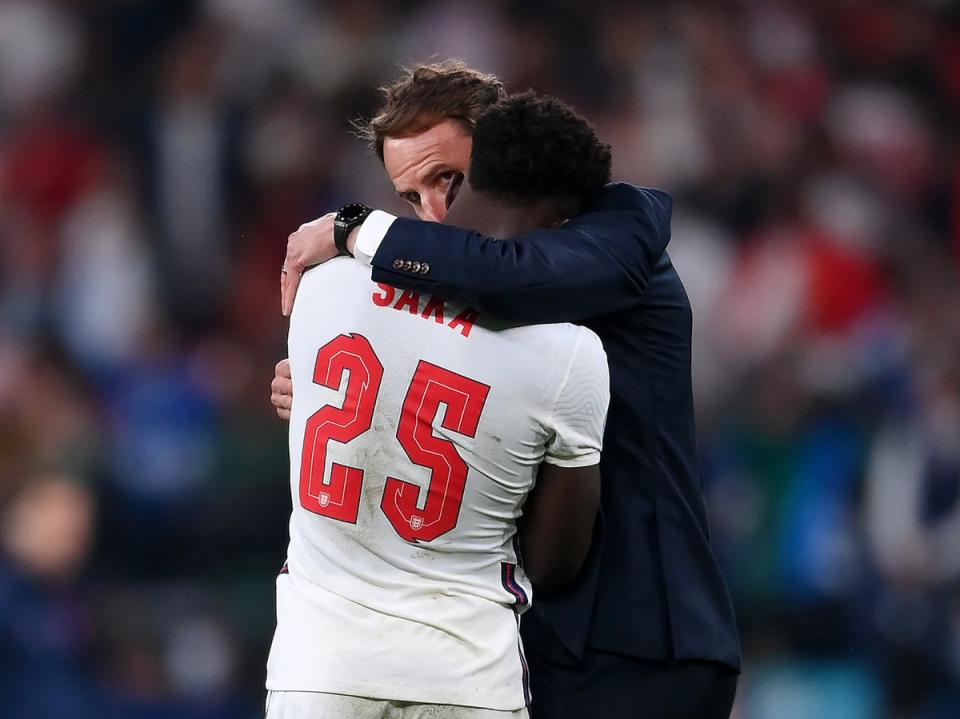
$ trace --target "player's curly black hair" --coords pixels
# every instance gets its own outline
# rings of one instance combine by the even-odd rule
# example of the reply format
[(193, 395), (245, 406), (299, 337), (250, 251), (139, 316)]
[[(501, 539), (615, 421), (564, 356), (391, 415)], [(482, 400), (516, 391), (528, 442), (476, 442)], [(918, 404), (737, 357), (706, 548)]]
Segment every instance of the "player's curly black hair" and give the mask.
[(529, 91), (511, 96), (479, 115), (474, 132), (469, 178), (472, 189), (513, 203), (526, 204), (544, 200), (559, 200), (571, 204), (571, 214), (579, 214), (594, 200), (611, 177), (611, 146), (599, 141), (594, 128), (586, 119), (558, 99)]

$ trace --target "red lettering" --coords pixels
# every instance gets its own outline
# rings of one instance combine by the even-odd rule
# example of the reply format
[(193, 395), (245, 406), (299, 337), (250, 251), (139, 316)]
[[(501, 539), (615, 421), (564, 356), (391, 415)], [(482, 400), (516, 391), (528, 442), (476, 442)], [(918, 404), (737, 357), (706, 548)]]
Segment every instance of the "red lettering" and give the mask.
[(331, 389), (339, 389), (345, 374), (348, 378), (343, 406), (325, 405), (306, 420), (299, 489), (301, 506), (313, 513), (356, 524), (364, 473), (362, 468), (332, 462), (329, 478), (325, 477), (327, 445), (332, 441), (345, 445), (370, 430), (384, 369), (368, 340), (360, 334), (339, 335), (320, 349), (315, 362), (313, 382)]
[(407, 393), (401, 413), (397, 437), (410, 460), (417, 465), (432, 469), (424, 503), (422, 488), (417, 484), (388, 476), (381, 502), (381, 508), (398, 534), (409, 542), (433, 541), (456, 527), (468, 474), (468, 467), (451, 439), (434, 434), (433, 425), (441, 405), (445, 406), (441, 427), (468, 437), (476, 437), (480, 417), (490, 390), (489, 386), (421, 360)]
[(442, 324), (444, 319), (444, 301), (440, 298), (431, 296), (421, 315), (424, 319), (429, 319), (432, 315), (436, 323)]
[(463, 337), (468, 337), (473, 327), (475, 322), (479, 316), (479, 312), (471, 308), (466, 308), (457, 315), (447, 326), (451, 329), (459, 329)]
[(389, 285), (378, 283), (378, 286), (383, 294), (379, 295), (375, 290), (372, 297), (374, 304), (381, 307), (387, 307), (394, 301), (396, 293), (396, 289)]
[(412, 314), (417, 314), (419, 309), (420, 294), (414, 291), (404, 291), (393, 308), (397, 310), (407, 309)]
[[(437, 324), (444, 324), (446, 306), (444, 299), (430, 295), (421, 313), (420, 306), (421, 294), (415, 291), (401, 291), (388, 284), (379, 283), (371, 298), (374, 304), (380, 307), (386, 307), (390, 306), (399, 311), (406, 310), (412, 315), (419, 314), (422, 319), (432, 320)], [(463, 337), (469, 337), (475, 323), (480, 315), (478, 311), (468, 307), (464, 309), (451, 320), (447, 326), (451, 329), (459, 331)]]

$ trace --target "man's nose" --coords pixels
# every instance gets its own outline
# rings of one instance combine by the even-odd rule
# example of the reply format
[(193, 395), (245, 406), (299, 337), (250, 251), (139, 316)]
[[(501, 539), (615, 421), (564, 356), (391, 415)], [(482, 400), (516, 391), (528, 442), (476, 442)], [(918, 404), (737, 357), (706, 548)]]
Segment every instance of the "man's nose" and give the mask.
[(423, 196), (421, 211), (421, 219), (437, 222), (443, 222), (447, 214), (447, 210), (446, 197), (444, 193), (436, 192), (431, 192)]

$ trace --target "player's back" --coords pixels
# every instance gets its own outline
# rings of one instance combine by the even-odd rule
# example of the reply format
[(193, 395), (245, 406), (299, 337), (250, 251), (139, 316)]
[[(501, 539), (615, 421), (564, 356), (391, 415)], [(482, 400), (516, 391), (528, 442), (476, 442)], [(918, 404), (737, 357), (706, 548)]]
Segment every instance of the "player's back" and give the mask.
[(542, 460), (570, 466), (595, 464), (599, 458), (598, 433), (580, 429), (602, 423), (608, 383), (605, 357), (595, 334), (569, 324), (509, 327), (438, 299), (371, 283), (368, 269), (350, 260), (335, 260), (304, 274), (290, 323), (289, 352), (295, 395), (290, 428), (291, 477), (293, 502), (287, 570), (278, 578), (278, 627), (268, 667), (268, 690), (332, 692), (366, 697), (514, 710), (525, 704), (525, 674), (516, 616), (527, 605), (532, 590), (516, 560), (516, 522)]

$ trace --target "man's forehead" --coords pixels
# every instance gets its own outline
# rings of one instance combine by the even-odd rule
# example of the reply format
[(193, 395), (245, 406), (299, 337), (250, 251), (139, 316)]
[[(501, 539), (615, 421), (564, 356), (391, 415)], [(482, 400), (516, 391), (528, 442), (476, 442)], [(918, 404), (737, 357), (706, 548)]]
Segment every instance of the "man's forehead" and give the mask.
[(463, 171), (468, 162), (472, 138), (462, 123), (457, 120), (448, 118), (420, 132), (403, 136), (385, 138), (383, 148), (385, 169), (392, 180), (405, 179), (413, 179), (406, 176), (434, 162), (452, 165)]

